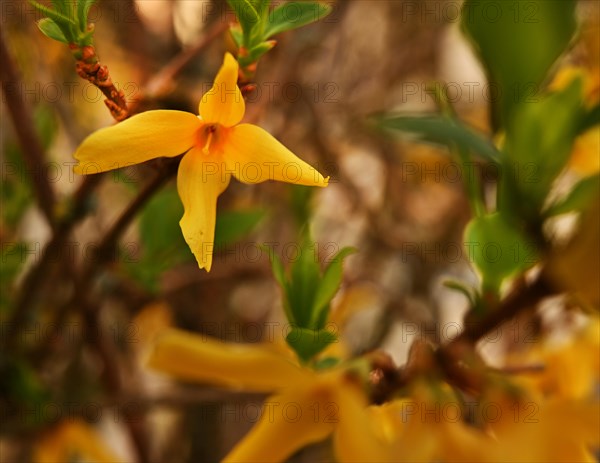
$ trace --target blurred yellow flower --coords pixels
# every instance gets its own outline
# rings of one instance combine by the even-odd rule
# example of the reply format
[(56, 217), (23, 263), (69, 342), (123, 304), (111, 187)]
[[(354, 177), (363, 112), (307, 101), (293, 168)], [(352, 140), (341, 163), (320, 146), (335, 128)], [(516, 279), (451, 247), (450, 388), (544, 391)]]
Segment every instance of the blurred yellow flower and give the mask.
[[(596, 125), (580, 135), (575, 141), (569, 164), (571, 169), (581, 175), (591, 175), (600, 171), (600, 127)], [(577, 78), (581, 79), (583, 83), (584, 100), (589, 109), (598, 103), (600, 96), (600, 73), (599, 68), (565, 67), (559, 71), (550, 85), (550, 89), (557, 90), (564, 88), (572, 81)]]
[(461, 404), (446, 391), (438, 390), (438, 397), (434, 396), (433, 391), (428, 385), (418, 382), (413, 385), (411, 396), (368, 408), (369, 418), (361, 423), (355, 423), (347, 427), (341, 427), (336, 434), (336, 448), (340, 449), (341, 461), (358, 463), (367, 462), (397, 463), (436, 462), (477, 462), (490, 439), (481, 431), (464, 424), (465, 415)]
[(108, 449), (106, 444), (91, 426), (80, 420), (75, 419), (64, 421), (45, 433), (36, 444), (32, 458), (33, 463), (63, 463), (71, 461), (75, 458), (83, 463), (117, 463), (122, 460), (118, 458)]
[(543, 364), (543, 370), (539, 372), (519, 375), (515, 380), (525, 386), (528, 390), (532, 390), (546, 397), (551, 397), (569, 399), (582, 399), (592, 397), (600, 382), (600, 320), (597, 316), (593, 316), (587, 325), (570, 339), (558, 346), (547, 341), (523, 354), (518, 355), (508, 364)]
[(550, 462), (554, 463), (595, 462), (592, 451), (600, 446), (600, 404), (597, 399), (591, 400), (536, 399), (528, 401), (515, 402), (511, 405), (499, 408), (502, 412), (502, 419), (490, 425), (495, 439), (488, 447), (480, 461), (493, 463), (516, 462)]
[(75, 157), (80, 163), (73, 169), (80, 174), (98, 173), (143, 162), (160, 156), (173, 157), (186, 153), (180, 163), (177, 180), (178, 191), (185, 209), (180, 225), (184, 236), (200, 267), (211, 270), (217, 198), (226, 189), (232, 175), (242, 182), (253, 183), (274, 180), (312, 186), (326, 186), (329, 181), (312, 167), (297, 157), (263, 129), (251, 124), (240, 124), (245, 112), (245, 103), (237, 84), (239, 65), (231, 54), (227, 53), (211, 89), (205, 93), (199, 104), (199, 116), (186, 112), (170, 110), (155, 110), (142, 113), (111, 127), (102, 129), (87, 137), (76, 151)]
[[(266, 345), (233, 345), (176, 330), (168, 330), (158, 341), (154, 352), (149, 361), (149, 366), (183, 380), (204, 382), (251, 391), (275, 393), (266, 399), (259, 421), (244, 439), (222, 461), (231, 463), (256, 462), (266, 463), (284, 461), (296, 451), (312, 443), (321, 441), (339, 430), (347, 433), (355, 427), (362, 429), (368, 426), (367, 413), (367, 399), (359, 380), (348, 369), (336, 368), (319, 372), (299, 365), (286, 356)], [(358, 455), (362, 462), (380, 461), (372, 446), (365, 445)], [(340, 462), (357, 461), (340, 458)]]

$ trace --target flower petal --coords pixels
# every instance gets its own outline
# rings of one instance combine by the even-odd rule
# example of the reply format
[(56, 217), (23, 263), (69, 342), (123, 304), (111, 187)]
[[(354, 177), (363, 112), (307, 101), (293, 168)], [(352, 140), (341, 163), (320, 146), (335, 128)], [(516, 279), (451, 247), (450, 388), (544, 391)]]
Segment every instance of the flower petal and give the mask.
[(340, 421), (336, 429), (334, 437), (334, 447), (337, 460), (341, 463), (387, 462), (392, 461), (389, 443), (379, 438), (374, 427), (380, 423), (375, 422), (376, 416), (368, 407), (364, 397), (357, 389), (339, 388), (337, 401), (340, 408)]
[(198, 148), (192, 148), (183, 158), (179, 166), (177, 181), (178, 192), (184, 207), (184, 215), (180, 221), (180, 225), (185, 239), (196, 259), (200, 268), (205, 268), (210, 271), (212, 260), (216, 215), (217, 198), (225, 189), (229, 183), (230, 174), (221, 169), (222, 163), (211, 162), (210, 157), (206, 155)]
[(38, 442), (35, 448), (32, 458), (34, 463), (58, 463), (68, 461), (76, 455), (86, 461), (92, 461), (98, 463), (115, 463), (121, 461), (110, 449), (107, 444), (96, 431), (96, 430), (86, 423), (78, 419), (73, 420), (72, 418), (64, 421), (46, 433)]
[(257, 183), (269, 180), (275, 180), (310, 186), (327, 186), (328, 182), (317, 170), (296, 156), (267, 132), (258, 126), (247, 124), (240, 124), (230, 130), (224, 150), (224, 154), (227, 165), (227, 170), (233, 173), (236, 178), (245, 183)]
[(190, 113), (180, 111), (164, 110), (156, 110), (141, 113), (113, 126), (101, 129), (86, 138), (77, 150), (74, 156), (80, 162), (73, 170), (79, 174), (90, 174), (102, 172), (143, 162), (158, 157), (172, 157), (182, 154), (191, 148), (195, 141), (196, 131), (202, 124), (198, 117)]
[(294, 384), (303, 384), (310, 380), (313, 375), (310, 371), (302, 369), (279, 354), (261, 346), (224, 343), (205, 336), (196, 335), (173, 329), (168, 329), (159, 338), (149, 361), (149, 366), (184, 380), (196, 381), (241, 388), (248, 391), (263, 392), (273, 392)]
[(208, 123), (218, 123), (226, 127), (231, 127), (239, 123), (243, 117), (245, 112), (245, 103), (240, 90), (237, 85), (239, 67), (238, 63), (230, 53), (225, 53), (224, 62), (215, 78), (214, 83), (210, 90), (204, 94), (199, 104), (199, 113), (204, 121)]
[(259, 421), (222, 461), (224, 463), (272, 463), (283, 462), (295, 452), (305, 446), (322, 440), (332, 433), (337, 417), (331, 415), (328, 408), (336, 406), (335, 402), (323, 401), (323, 397), (319, 397), (321, 392), (313, 386), (288, 390), (284, 393), (267, 398), (264, 404), (261, 417)]

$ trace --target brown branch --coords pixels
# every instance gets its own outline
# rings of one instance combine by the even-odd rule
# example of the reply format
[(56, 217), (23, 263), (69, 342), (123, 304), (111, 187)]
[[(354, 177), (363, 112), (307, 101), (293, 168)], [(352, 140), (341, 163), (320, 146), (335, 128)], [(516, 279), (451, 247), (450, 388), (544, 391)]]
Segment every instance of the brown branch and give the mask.
[(36, 262), (25, 276), (17, 295), (9, 324), (10, 332), (6, 341), (9, 348), (13, 349), (18, 347), (18, 340), (19, 334), (27, 323), (30, 312), (30, 307), (43, 292), (45, 285), (44, 281), (52, 274), (51, 267), (57, 255), (65, 255), (59, 252), (65, 245), (75, 224), (86, 215), (90, 196), (101, 179), (101, 175), (87, 176), (73, 195), (70, 213), (59, 223), (51, 239), (45, 247), (39, 261)]
[(543, 271), (540, 276), (531, 284), (520, 282), (500, 304), (500, 305), (480, 320), (466, 325), (465, 330), (446, 347), (450, 348), (453, 345), (458, 345), (465, 342), (473, 344), (480, 340), (485, 335), (505, 322), (513, 318), (519, 313), (526, 309), (535, 307), (540, 301), (557, 293), (556, 289), (548, 283)]
[(156, 98), (165, 94), (171, 89), (174, 78), (202, 51), (219, 36), (228, 29), (229, 24), (223, 21), (214, 23), (210, 29), (194, 44), (177, 55), (145, 84), (143, 90), (141, 90), (134, 108), (142, 101), (147, 99)]
[(42, 212), (52, 227), (55, 226), (54, 210), (55, 206), (55, 195), (47, 178), (43, 173), (45, 164), (45, 153), (41, 142), (35, 129), (32, 114), (20, 91), (18, 71), (5, 39), (3, 31), (0, 31), (0, 71), (3, 93), (18, 138), (22, 148), (22, 154), (27, 168), (31, 175), (32, 185)]
[(372, 362), (373, 375), (377, 380), (372, 382), (371, 397), (374, 403), (383, 403), (402, 389), (419, 375), (436, 375), (462, 390), (477, 396), (485, 385), (486, 375), (492, 371), (475, 352), (475, 344), (488, 333), (519, 314), (534, 308), (544, 299), (557, 294), (556, 290), (548, 283), (543, 272), (532, 284), (521, 283), (491, 312), (477, 322), (469, 323), (460, 335), (448, 344), (435, 349), (411, 348), (407, 365), (398, 369), (392, 363)]
[(154, 194), (158, 190), (171, 178), (176, 174), (180, 158), (172, 158), (170, 159), (160, 159), (155, 162), (160, 165), (155, 175), (141, 190), (134, 199), (105, 234), (94, 252), (94, 256), (82, 272), (82, 276), (78, 281), (78, 287), (82, 287), (85, 290), (101, 265), (107, 262), (113, 254), (112, 252), (118, 240), (141, 209)]
[(99, 88), (106, 98), (105, 103), (114, 119), (119, 122), (129, 117), (130, 115), (123, 90), (117, 90), (110, 76), (108, 68), (100, 63), (93, 46), (85, 46), (81, 48), (75, 44), (70, 44), (70, 47), (76, 59), (76, 70), (79, 76)]

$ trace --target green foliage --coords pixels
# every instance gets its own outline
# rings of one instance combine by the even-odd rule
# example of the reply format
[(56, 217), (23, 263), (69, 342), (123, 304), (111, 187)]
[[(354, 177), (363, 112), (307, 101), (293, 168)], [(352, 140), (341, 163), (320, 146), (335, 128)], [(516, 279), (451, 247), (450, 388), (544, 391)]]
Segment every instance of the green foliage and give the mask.
[(551, 205), (544, 213), (544, 216), (549, 217), (567, 213), (581, 211), (585, 209), (592, 201), (600, 196), (600, 173), (587, 177), (579, 181), (569, 193), (567, 196)]
[[(51, 399), (49, 391), (45, 388), (38, 375), (29, 363), (25, 360), (16, 356), (12, 353), (2, 351), (0, 354), (0, 374), (2, 378), (0, 382), (0, 396), (2, 397), (3, 413), (3, 421), (11, 417), (12, 409), (17, 409), (22, 406), (27, 410), (40, 408)], [(35, 427), (45, 423), (41, 422), (39, 414), (35, 413), (18, 414), (16, 424), (25, 428)]]
[(17, 276), (25, 260), (27, 245), (21, 242), (11, 243), (3, 242), (1, 247), (0, 256), (1, 260), (0, 269), (0, 319), (4, 318), (12, 306), (14, 288), (12, 287)]
[(303, 362), (308, 362), (316, 355), (326, 348), (330, 344), (337, 342), (337, 336), (326, 329), (321, 329), (317, 330), (295, 327), (294, 326), (286, 336), (286, 341), (294, 350)]
[(52, 0), (52, 9), (34, 0), (28, 0), (30, 4), (46, 17), (42, 19), (38, 23), (38, 27), (43, 34), (52, 39), (67, 44), (75, 44), (81, 47), (93, 44), (93, 26), (88, 25), (88, 13), (95, 0)]
[[(157, 291), (160, 276), (167, 270), (175, 266), (195, 261), (181, 233), (179, 222), (183, 214), (183, 207), (175, 187), (169, 185), (152, 198), (141, 213), (139, 226), (140, 240), (142, 248), (142, 253), (139, 261), (129, 267), (130, 273), (146, 289), (153, 292)], [(217, 251), (240, 240), (254, 229), (265, 216), (265, 211), (261, 209), (252, 209), (237, 211), (227, 211), (217, 214), (214, 247)]]
[(193, 260), (191, 255), (179, 228), (178, 223), (183, 214), (183, 207), (174, 187), (170, 186), (165, 188), (151, 199), (140, 214), (139, 230), (142, 252), (139, 261), (129, 267), (132, 276), (144, 287), (148, 290), (154, 292), (158, 290), (158, 280), (162, 273), (171, 267)]
[(225, 211), (218, 214), (216, 221), (215, 237), (214, 246), (217, 250), (239, 241), (253, 231), (266, 216), (266, 211), (262, 209), (248, 209), (250, 210), (230, 211)]
[(52, 19), (48, 18), (43, 18), (37, 23), (38, 27), (43, 34), (52, 39), (63, 43), (68, 44), (69, 42), (64, 33), (58, 25)]
[(600, 105), (596, 105), (583, 116), (579, 125), (579, 133), (582, 133), (595, 126), (600, 124)]
[(300, 185), (290, 185), (289, 190), (291, 194), (289, 203), (296, 222), (299, 227), (305, 227), (308, 223), (311, 217), (311, 202), (315, 189), (312, 187)]
[[(33, 198), (28, 170), (24, 162), (20, 147), (15, 143), (9, 140), (5, 145), (4, 156), (5, 154), (2, 182), (2, 189), (0, 189), (0, 199), (2, 203), (0, 210), (0, 215), (3, 226), (14, 230)], [(34, 112), (34, 124), (44, 149), (48, 149), (54, 138), (56, 131), (56, 122), (54, 114), (47, 106), (39, 106)], [(32, 173), (36, 175), (43, 175), (44, 166), (39, 166), (40, 170)]]
[(497, 163), (500, 157), (499, 153), (491, 142), (456, 119), (435, 115), (412, 116), (404, 115), (388, 115), (375, 119), (379, 126), (386, 129), (414, 134), (423, 141), (451, 148), (459, 146), (490, 162)]
[(464, 242), (468, 252), (469, 259), (477, 267), (481, 274), (483, 291), (491, 291), (496, 294), (504, 279), (530, 267), (537, 262), (537, 254), (533, 245), (519, 229), (503, 215), (499, 213), (494, 213), (489, 215), (473, 218), (464, 231)]
[(463, 6), (461, 22), (463, 31), (470, 40), (486, 69), (490, 83), (497, 89), (499, 106), (495, 110), (496, 121), (505, 128), (517, 107), (523, 103), (527, 103), (537, 94), (547, 77), (549, 70), (570, 42), (576, 29), (575, 9), (576, 1), (552, 0), (534, 0), (526, 2), (497, 2), (493, 0), (467, 0)]
[(564, 90), (543, 97), (540, 101), (521, 105), (515, 112), (509, 123), (506, 137), (505, 154), (501, 187), (501, 209), (526, 219), (539, 216), (547, 196), (554, 181), (564, 168), (570, 155), (583, 111), (581, 80), (576, 80)]
[(351, 254), (355, 253), (356, 249), (350, 247), (346, 247), (339, 251), (333, 259), (325, 269), (315, 295), (312, 310), (312, 314), (311, 325), (318, 326), (322, 324), (327, 318), (329, 308), (329, 304), (337, 292), (342, 281), (342, 267), (344, 259)]
[(243, 37), (243, 44), (246, 45), (250, 43), (251, 34), (255, 26), (259, 23), (261, 19), (253, 3), (249, 0), (227, 0), (227, 2), (235, 13), (236, 17), (238, 20), (242, 29)]
[(294, 327), (287, 340), (290, 345), (298, 354), (299, 358), (305, 361), (322, 351), (329, 343), (335, 342), (336, 336), (325, 329), (330, 307), (330, 303), (340, 286), (342, 279), (342, 265), (345, 258), (356, 250), (352, 248), (343, 248), (333, 257), (331, 261), (322, 271), (309, 240), (305, 239), (300, 248), (300, 252), (297, 259), (290, 264), (289, 278), (286, 274), (283, 264), (277, 255), (271, 252), (271, 259), (274, 276), (283, 290), (283, 305), (288, 320)]
[(242, 68), (256, 62), (267, 52), (274, 47), (276, 42), (268, 39), (279, 33), (295, 29), (319, 20), (328, 15), (332, 9), (328, 6), (318, 2), (288, 2), (269, 11), (270, 0), (226, 0), (238, 18), (239, 26), (234, 25), (230, 29), (233, 38), (240, 51), (238, 59)]
[(284, 4), (276, 8), (268, 15), (263, 34), (263, 39), (267, 39), (279, 33), (295, 29), (320, 20), (327, 16), (331, 11), (331, 6), (315, 2), (295, 2), (291, 1)]
[(455, 282), (446, 283), (448, 287), (465, 295), (474, 310), (482, 310), (482, 294), (497, 295), (503, 280), (526, 270), (539, 261), (540, 248), (545, 245), (541, 226), (545, 217), (584, 208), (598, 192), (598, 176), (585, 179), (563, 200), (547, 206), (549, 194), (557, 177), (565, 169), (577, 135), (597, 124), (600, 117), (597, 106), (586, 112), (583, 105), (581, 80), (575, 80), (565, 89), (551, 93), (544, 89), (554, 64), (568, 46), (575, 31), (575, 2), (555, 0), (536, 0), (529, 2), (496, 2), (489, 0), (465, 0), (462, 12), (462, 28), (482, 62), (493, 90), (492, 110), (496, 130), (504, 129), (504, 143), (501, 152), (496, 149), (493, 142), (464, 125), (457, 118), (451, 105), (443, 93), (432, 91), (440, 107), (440, 115), (414, 115), (392, 114), (380, 116), (375, 120), (380, 128), (414, 134), (424, 142), (445, 146), (464, 164), (474, 156), (498, 165), (501, 173), (497, 196), (497, 212), (487, 214), (485, 208), (484, 191), (477, 178), (467, 181), (467, 191), (476, 216), (465, 229), (464, 238), (470, 259), (482, 276), (482, 293)]

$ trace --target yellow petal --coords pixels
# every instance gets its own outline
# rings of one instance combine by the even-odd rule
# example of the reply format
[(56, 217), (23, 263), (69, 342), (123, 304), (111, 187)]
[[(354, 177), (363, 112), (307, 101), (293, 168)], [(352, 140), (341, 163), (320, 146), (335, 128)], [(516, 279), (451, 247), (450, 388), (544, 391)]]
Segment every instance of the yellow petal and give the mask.
[(251, 124), (241, 124), (231, 129), (228, 135), (224, 153), (228, 171), (233, 173), (236, 178), (245, 183), (257, 183), (269, 180), (275, 180), (310, 186), (327, 186), (328, 181), (314, 168), (296, 156), (267, 132), (259, 127)]
[(582, 175), (592, 175), (600, 171), (600, 127), (597, 126), (590, 129), (578, 137), (575, 141), (569, 162), (569, 166), (578, 173)]
[(90, 426), (84, 422), (79, 420), (69, 420), (60, 424), (39, 441), (34, 452), (33, 459), (34, 463), (63, 463), (70, 460), (75, 454), (84, 461), (98, 463), (115, 463), (122, 461), (112, 453), (96, 431)]
[(245, 103), (240, 90), (237, 85), (239, 65), (235, 59), (230, 53), (226, 53), (223, 64), (216, 77), (213, 85), (209, 91), (204, 94), (199, 104), (199, 113), (203, 120), (208, 123), (218, 123), (226, 127), (231, 127), (239, 123), (243, 117), (245, 112)]
[(334, 444), (337, 461), (344, 463), (390, 462), (399, 455), (392, 456), (390, 450), (390, 443), (383, 439), (379, 428), (379, 415), (368, 409), (363, 397), (355, 391), (340, 387), (338, 394), (338, 401), (340, 409), (340, 419), (334, 435)]
[(178, 169), (177, 184), (178, 192), (184, 207), (184, 215), (180, 221), (180, 225), (185, 239), (196, 259), (200, 268), (211, 271), (216, 215), (217, 198), (226, 188), (230, 179), (230, 174), (223, 171), (221, 163), (211, 161), (211, 157), (206, 155), (198, 148), (192, 148), (183, 158)]
[(294, 453), (307, 445), (323, 440), (333, 431), (337, 418), (329, 409), (338, 405), (334, 402), (328, 399), (330, 391), (319, 390), (318, 385), (312, 387), (291, 389), (282, 394), (269, 397), (265, 402), (260, 420), (223, 460), (223, 463), (272, 463), (283, 462)]
[(84, 140), (77, 150), (74, 156), (80, 162), (73, 170), (79, 174), (90, 174), (102, 172), (139, 163), (158, 157), (173, 157), (184, 153), (193, 146), (197, 129), (201, 126), (201, 121), (191, 113), (168, 110), (157, 110), (142, 113), (134, 116), (116, 125), (98, 130)]
[(182, 331), (170, 329), (159, 338), (149, 361), (149, 366), (183, 380), (196, 381), (240, 388), (250, 391), (263, 392), (273, 392), (294, 384), (303, 384), (310, 380), (312, 373), (297, 366), (282, 356), (258, 345), (238, 345), (217, 341), (208, 337), (190, 334)]

